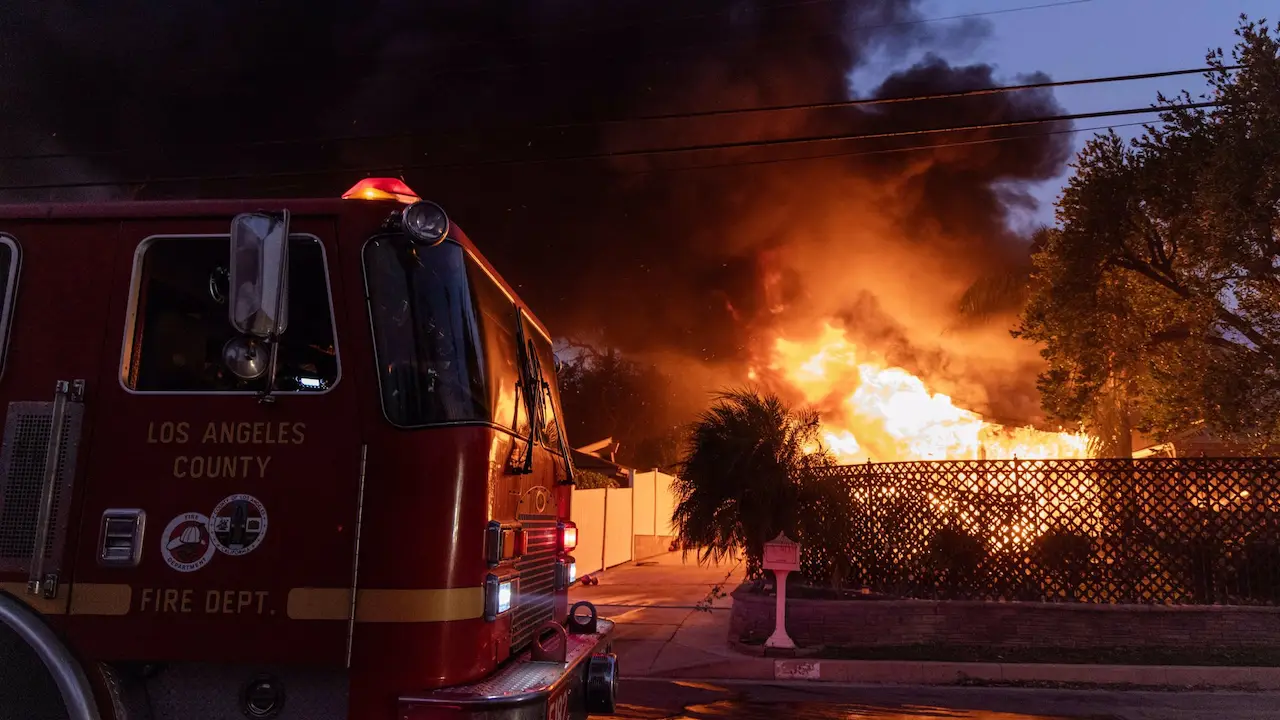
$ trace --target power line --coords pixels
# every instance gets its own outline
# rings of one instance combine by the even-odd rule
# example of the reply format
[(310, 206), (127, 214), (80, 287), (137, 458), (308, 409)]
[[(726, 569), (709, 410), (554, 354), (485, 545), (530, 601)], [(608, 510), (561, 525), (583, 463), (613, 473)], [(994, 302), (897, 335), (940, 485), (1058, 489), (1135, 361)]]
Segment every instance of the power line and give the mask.
[(896, 26), (920, 24), (931, 22), (948, 21), (1000, 15), (1059, 7), (1089, 3), (1093, 0), (1061, 0), (1061, 1), (993, 10), (973, 12), (950, 16), (926, 18), (873, 25), (853, 26), (853, 30), (872, 29), (878, 29)]
[(855, 100), (769, 106), (754, 108), (738, 108), (637, 116), (630, 118), (606, 119), (540, 126), (536, 129), (558, 129), (583, 126), (615, 124), (630, 122), (690, 119), (749, 113), (859, 107), (990, 95), (1011, 92), (1152, 79), (1241, 69), (1246, 66), (1226, 66), (1219, 68), (1205, 66), (1199, 68), (1055, 81), (941, 92), (929, 94), (880, 98), (868, 98)]
[(457, 167), (495, 166), (519, 164), (536, 164), (651, 156), (794, 145), (803, 145), (856, 140), (886, 139), (957, 132), (1011, 128), (1088, 119), (1206, 108), (1219, 106), (1218, 102), (1208, 101), (1159, 107), (1137, 108), (1062, 115), (1019, 120), (983, 123), (939, 128), (871, 133), (822, 135), (682, 146), (678, 147), (599, 152), (582, 155), (545, 158), (498, 160), (428, 165), (402, 166), (406, 169), (435, 169)]
[[(660, 168), (622, 169), (614, 172), (631, 175), (677, 172), (787, 163), (794, 163), (852, 157), (925, 151), (958, 147), (975, 146), (1115, 129), (1149, 125), (1145, 122), (1124, 123), (1058, 130), (1012, 136), (927, 144), (902, 147), (827, 153), (794, 157), (774, 158)], [(77, 183), (0, 187), (0, 191), (31, 189), (52, 189), (143, 184), (154, 181), (124, 181), (111, 183)], [(337, 175), (341, 170), (316, 172), (280, 173), (275, 176), (287, 177)], [(242, 176), (213, 176), (198, 179), (216, 181), (241, 179)], [(372, 169), (364, 172), (372, 174), (381, 169)], [(250, 175), (242, 177), (254, 178), (267, 176)]]
[[(971, 131), (1014, 128), (1095, 118), (1112, 117), (1206, 108), (1220, 106), (1218, 102), (1201, 102), (1143, 108), (1136, 108), (1064, 115), (928, 129), (871, 133), (786, 138), (624, 151), (603, 152), (572, 156), (428, 164), (403, 164), (366, 168), (345, 167), (326, 170), (280, 171), (264, 173), (176, 176), (107, 181), (83, 181), (71, 183), (45, 183), (0, 186), (0, 191), (52, 189), (192, 182), (245, 180), (349, 174), (353, 175), (398, 174), (413, 170), (431, 170), (591, 161), (621, 158), (782, 146), (820, 144), (858, 140), (886, 139)], [(946, 146), (938, 144), (919, 148)]]
[[(648, 115), (521, 127), (492, 128), (492, 132), (511, 132), (549, 130), (622, 124), (634, 122), (649, 122), (707, 118), (741, 114), (849, 108), (974, 97), (1023, 91), (1132, 81), (1237, 70), (1245, 66), (1233, 65), (1220, 68), (1208, 67), (1045, 82), (941, 92), (928, 94), (756, 107), (724, 109)], [(99, 157), (162, 150), (183, 150), (199, 148), (245, 148), (397, 140), (421, 137), (422, 133), (397, 133), (393, 134), (361, 134), (314, 139), (284, 138), (242, 142), (222, 142), (195, 144), (177, 144), (71, 152), (0, 155), (0, 161), (29, 161)]]
[[(1173, 70), (1169, 73), (1149, 73), (1111, 78), (1092, 78), (1056, 83), (1035, 83), (1023, 86), (1008, 86), (921, 96), (908, 96), (846, 101), (820, 102), (816, 104), (781, 105), (764, 108), (746, 108), (651, 115), (640, 115), (634, 118), (615, 118), (546, 124), (522, 128), (494, 128), (504, 132), (535, 131), (539, 129), (558, 129), (655, 120), (714, 117), (740, 113), (761, 113), (765, 111), (839, 108), (922, 100), (931, 100), (1053, 87), (1160, 77), (1209, 72), (1212, 68)], [(320, 145), (331, 142), (354, 142), (412, 137), (414, 133), (396, 133), (396, 135), (354, 135), (302, 140), (295, 138), (280, 138), (243, 142), (219, 142), (179, 145), (136, 147), (114, 147), (116, 149), (0, 155), (0, 161), (49, 160), (91, 158), (160, 149), (184, 150), (194, 147), (256, 147), (291, 145)], [(920, 18), (850, 27), (856, 31), (861, 31), (983, 17), (1089, 3), (1094, 0), (1058, 0), (1048, 3), (929, 18)], [(848, 0), (797, 0), (792, 3), (772, 5), (761, 10), (789, 8), (793, 6), (814, 5)], [(702, 13), (683, 17), (660, 19), (659, 23), (685, 19), (713, 17), (727, 13)], [(488, 65), (493, 68), (517, 68), (550, 63), (542, 60), (540, 63), (515, 63)], [(425, 74), (429, 77), (456, 72), (469, 72), (487, 67), (474, 67)], [(534, 37), (540, 34), (527, 32), (525, 36)], [(456, 47), (481, 44), (477, 41)], [(622, 26), (615, 29), (641, 26)]]
[(1001, 143), (1055, 136), (1149, 125), (1145, 121), (1124, 123), (1058, 130), (1009, 136), (962, 141), (946, 142), (869, 150), (860, 150), (793, 157), (773, 158), (709, 164), (689, 165), (660, 168), (624, 169), (616, 171), (625, 174), (649, 174), (663, 172), (674, 172), (784, 163), (792, 163), (830, 159), (900, 153)]

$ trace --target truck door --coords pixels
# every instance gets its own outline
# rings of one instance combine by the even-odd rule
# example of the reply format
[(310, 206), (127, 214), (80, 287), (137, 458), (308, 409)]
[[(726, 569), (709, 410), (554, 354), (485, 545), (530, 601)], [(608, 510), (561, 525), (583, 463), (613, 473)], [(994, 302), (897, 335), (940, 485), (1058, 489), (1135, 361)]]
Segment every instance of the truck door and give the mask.
[(346, 661), (362, 448), (356, 414), (354, 379), (342, 374), (342, 274), (337, 271), (336, 226), (331, 218), (294, 217), (291, 226), (288, 268), (288, 326), (277, 345), (275, 394), (265, 398), (269, 346), (235, 332), (228, 319), (229, 216), (215, 218), (142, 221), (123, 224), (115, 282), (124, 289), (110, 309), (109, 376), (102, 379), (92, 407), (101, 430), (94, 436), (83, 517), (86, 530), (79, 545), (77, 582), (128, 587), (121, 597), (103, 598), (94, 617), (73, 615), (70, 630), (80, 651), (97, 660), (121, 660), (341, 664)]
[[(118, 227), (116, 222), (61, 220), (0, 221), (0, 358), (0, 405), (4, 410), (3, 443), (0, 449), (0, 589), (42, 611), (55, 626), (62, 626), (68, 606), (71, 550), (75, 541), (74, 504), (77, 474), (83, 475), (85, 457), (82, 446), (91, 436), (84, 400), (98, 376), (107, 319)], [(42, 557), (34, 558), (37, 534), (44, 537)]]

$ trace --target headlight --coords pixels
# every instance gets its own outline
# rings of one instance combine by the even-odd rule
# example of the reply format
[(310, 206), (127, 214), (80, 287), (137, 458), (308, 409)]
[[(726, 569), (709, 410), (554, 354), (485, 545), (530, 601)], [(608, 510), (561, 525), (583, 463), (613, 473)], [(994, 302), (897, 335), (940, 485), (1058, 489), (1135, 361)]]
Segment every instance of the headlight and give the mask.
[(512, 609), (515, 597), (518, 591), (518, 577), (499, 578), (495, 575), (491, 574), (486, 577), (485, 590), (485, 619), (491, 622)]
[(497, 606), (497, 611), (499, 615), (510, 610), (512, 597), (512, 583), (509, 581), (499, 583)]
[(572, 585), (576, 580), (576, 563), (574, 558), (566, 556), (557, 560), (555, 571), (555, 580), (557, 589), (565, 589)]

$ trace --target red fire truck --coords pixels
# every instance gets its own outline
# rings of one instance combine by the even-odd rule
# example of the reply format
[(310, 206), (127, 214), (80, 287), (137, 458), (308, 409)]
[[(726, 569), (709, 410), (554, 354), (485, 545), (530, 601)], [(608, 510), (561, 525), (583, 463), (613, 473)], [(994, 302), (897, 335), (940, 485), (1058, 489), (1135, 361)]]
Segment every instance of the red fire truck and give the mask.
[(0, 207), (0, 401), (6, 409), (0, 455), (0, 679), (0, 717), (92, 719), (351, 718), (563, 718), (612, 713), (618, 684), (611, 628), (588, 602), (568, 608), (577, 532), (568, 514), (574, 470), (566, 447), (551, 336), (444, 211), (395, 179), (364, 179), (340, 198), (281, 201), (213, 201)]

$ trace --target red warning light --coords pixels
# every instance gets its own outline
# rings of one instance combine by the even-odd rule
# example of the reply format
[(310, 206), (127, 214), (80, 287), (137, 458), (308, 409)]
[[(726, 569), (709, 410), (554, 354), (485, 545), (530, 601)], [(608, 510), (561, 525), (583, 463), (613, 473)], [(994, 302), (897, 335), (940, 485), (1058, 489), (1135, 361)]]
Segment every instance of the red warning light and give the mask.
[(365, 178), (358, 182), (342, 195), (342, 199), (381, 200), (392, 200), (406, 204), (418, 202), (421, 198), (401, 180), (397, 178)]

